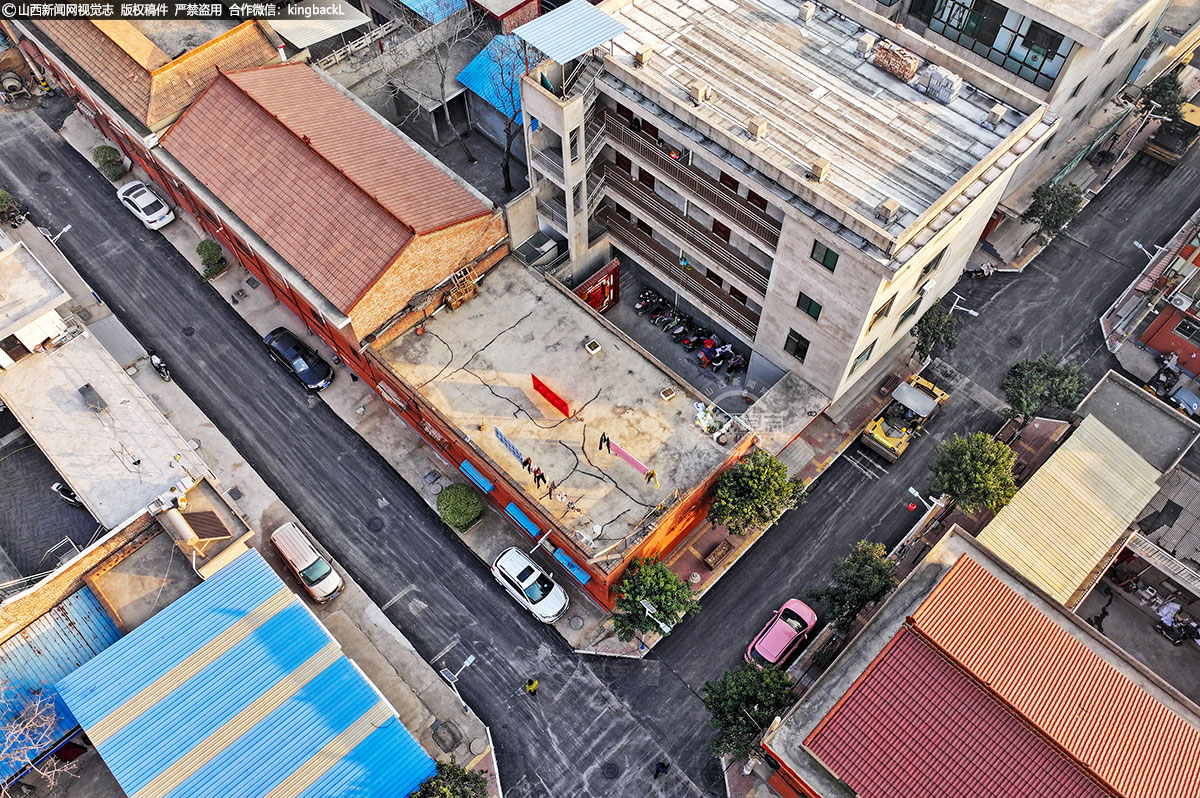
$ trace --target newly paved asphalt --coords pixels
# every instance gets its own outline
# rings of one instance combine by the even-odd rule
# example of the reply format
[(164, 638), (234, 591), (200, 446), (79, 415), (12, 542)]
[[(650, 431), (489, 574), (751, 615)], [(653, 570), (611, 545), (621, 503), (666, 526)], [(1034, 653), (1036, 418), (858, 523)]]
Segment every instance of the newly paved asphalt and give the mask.
[[(0, 107), (0, 139), (6, 146), (0, 165), (0, 184), (32, 209), (37, 224), (57, 229), (70, 222), (72, 229), (58, 244), (134, 335), (166, 358), (177, 381), (266, 481), (348, 569), (428, 660), (447, 648), (479, 657), (459, 682), (462, 693), (494, 732), (505, 793), (509, 798), (724, 795), (719, 766), (708, 751), (707, 715), (695, 694), (660, 661), (630, 662), (576, 657), (552, 629), (537, 623), (501, 592), (488, 572), (377, 454), (318, 399), (308, 395), (267, 356), (259, 338), (158, 233), (147, 231), (117, 203), (112, 187), (51, 128), (68, 111), (59, 100), (38, 114)], [(673, 764), (669, 777), (651, 781), (653, 763), (663, 757)], [(536, 699), (524, 696), (520, 688), (531, 674), (542, 683)]]

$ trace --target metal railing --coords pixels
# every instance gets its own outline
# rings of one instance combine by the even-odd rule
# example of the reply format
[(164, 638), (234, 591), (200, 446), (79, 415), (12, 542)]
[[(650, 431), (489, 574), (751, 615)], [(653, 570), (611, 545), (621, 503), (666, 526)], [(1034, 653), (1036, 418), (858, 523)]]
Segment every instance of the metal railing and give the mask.
[(548, 201), (539, 199), (536, 203), (537, 212), (549, 220), (551, 224), (563, 234), (568, 235), (568, 227), (565, 213), (557, 208)]
[(589, 166), (594, 161), (595, 157), (603, 148), (606, 142), (605, 133), (605, 124), (598, 114), (589, 118), (585, 124), (585, 137), (586, 144), (584, 152), (585, 161)]
[(561, 185), (564, 183), (564, 173), (561, 151), (539, 149), (535, 147), (531, 150), (534, 163), (545, 173)]
[(602, 113), (605, 135), (621, 148), (648, 163), (667, 179), (679, 185), (698, 199), (732, 221), (742, 230), (773, 249), (778, 245), (781, 223), (707, 175), (671, 157), (647, 137), (631, 130), (627, 122), (607, 110)]
[(596, 207), (603, 198), (606, 180), (603, 171), (598, 173), (590, 174), (587, 181), (587, 211), (589, 215), (593, 213)]
[(685, 217), (678, 209), (646, 187), (635, 182), (625, 173), (610, 164), (606, 164), (604, 171), (609, 192), (621, 197), (643, 212), (667, 231), (684, 241), (691, 250), (735, 275), (765, 297), (769, 279), (769, 271), (732, 247), (713, 234), (700, 228), (691, 220)]
[(585, 105), (590, 105), (595, 99), (598, 94), (598, 88), (596, 82), (602, 68), (601, 60), (590, 54), (573, 74), (567, 77), (564, 89), (564, 99), (569, 100), (579, 95), (584, 95)]
[(753, 338), (756, 333), (758, 321), (747, 308), (735, 302), (731, 297), (705, 281), (698, 278), (694, 272), (679, 266), (677, 259), (649, 235), (637, 229), (631, 224), (610, 211), (605, 210), (600, 217), (607, 226), (607, 230), (620, 245), (636, 258), (644, 261), (702, 300), (723, 319), (732, 326)]

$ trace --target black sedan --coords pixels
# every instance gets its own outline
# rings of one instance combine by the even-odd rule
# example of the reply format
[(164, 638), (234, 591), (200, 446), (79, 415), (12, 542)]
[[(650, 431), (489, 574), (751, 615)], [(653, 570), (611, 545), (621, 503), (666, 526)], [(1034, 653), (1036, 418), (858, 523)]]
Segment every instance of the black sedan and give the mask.
[(333, 369), (320, 356), (285, 327), (278, 327), (263, 338), (271, 357), (291, 372), (306, 389), (316, 392), (326, 388), (333, 380)]

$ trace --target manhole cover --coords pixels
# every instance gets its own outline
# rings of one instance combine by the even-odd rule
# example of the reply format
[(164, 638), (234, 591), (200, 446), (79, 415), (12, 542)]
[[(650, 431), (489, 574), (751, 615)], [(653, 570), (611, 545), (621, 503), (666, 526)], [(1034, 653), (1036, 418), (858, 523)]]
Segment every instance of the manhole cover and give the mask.
[(584, 623), (582, 618), (579, 616), (572, 616), (568, 622), (569, 627), (574, 630), (578, 630), (582, 628)]
[(187, 337), (193, 336), (195, 332), (195, 327), (189, 326), (182, 329), (182, 333)]
[(38, 173), (36, 177), (37, 182), (41, 183), (45, 183), (50, 181), (52, 177), (51, 173), (42, 171)]
[(1016, 348), (1021, 346), (1023, 342), (1021, 338), (1016, 336), (1012, 336), (1007, 339), (1007, 342), (1011, 347)]
[(601, 771), (604, 777), (611, 780), (616, 778), (619, 774), (619, 768), (615, 763), (610, 762), (603, 765)]
[(379, 517), (370, 517), (366, 523), (367, 528), (372, 531), (377, 532), (383, 529), (384, 525), (383, 519)]
[(463, 738), (462, 733), (453, 721), (440, 722), (433, 730), (433, 737), (435, 741), (444, 752), (448, 753), (454, 750), (461, 742)]

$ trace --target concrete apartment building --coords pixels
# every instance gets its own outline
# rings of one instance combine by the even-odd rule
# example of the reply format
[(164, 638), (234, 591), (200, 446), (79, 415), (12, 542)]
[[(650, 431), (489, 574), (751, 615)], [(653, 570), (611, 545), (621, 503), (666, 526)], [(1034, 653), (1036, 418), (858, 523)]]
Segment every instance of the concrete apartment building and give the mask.
[(633, 267), (640, 281), (673, 293), (711, 318), (751, 354), (749, 376), (768, 384), (789, 370), (835, 401), (905, 339), (910, 327), (953, 286), (969, 254), (1025, 159), (1051, 136), (1056, 120), (1042, 99), (854, 5), (841, 14), (824, 5), (769, 5), (753, 0), (680, 5), (659, 0), (609, 0), (593, 8), (577, 0), (518, 29), (516, 34), (549, 57), (521, 80), (530, 179), (539, 230), (564, 241), (572, 264), (561, 273), (572, 284), (615, 256)]

